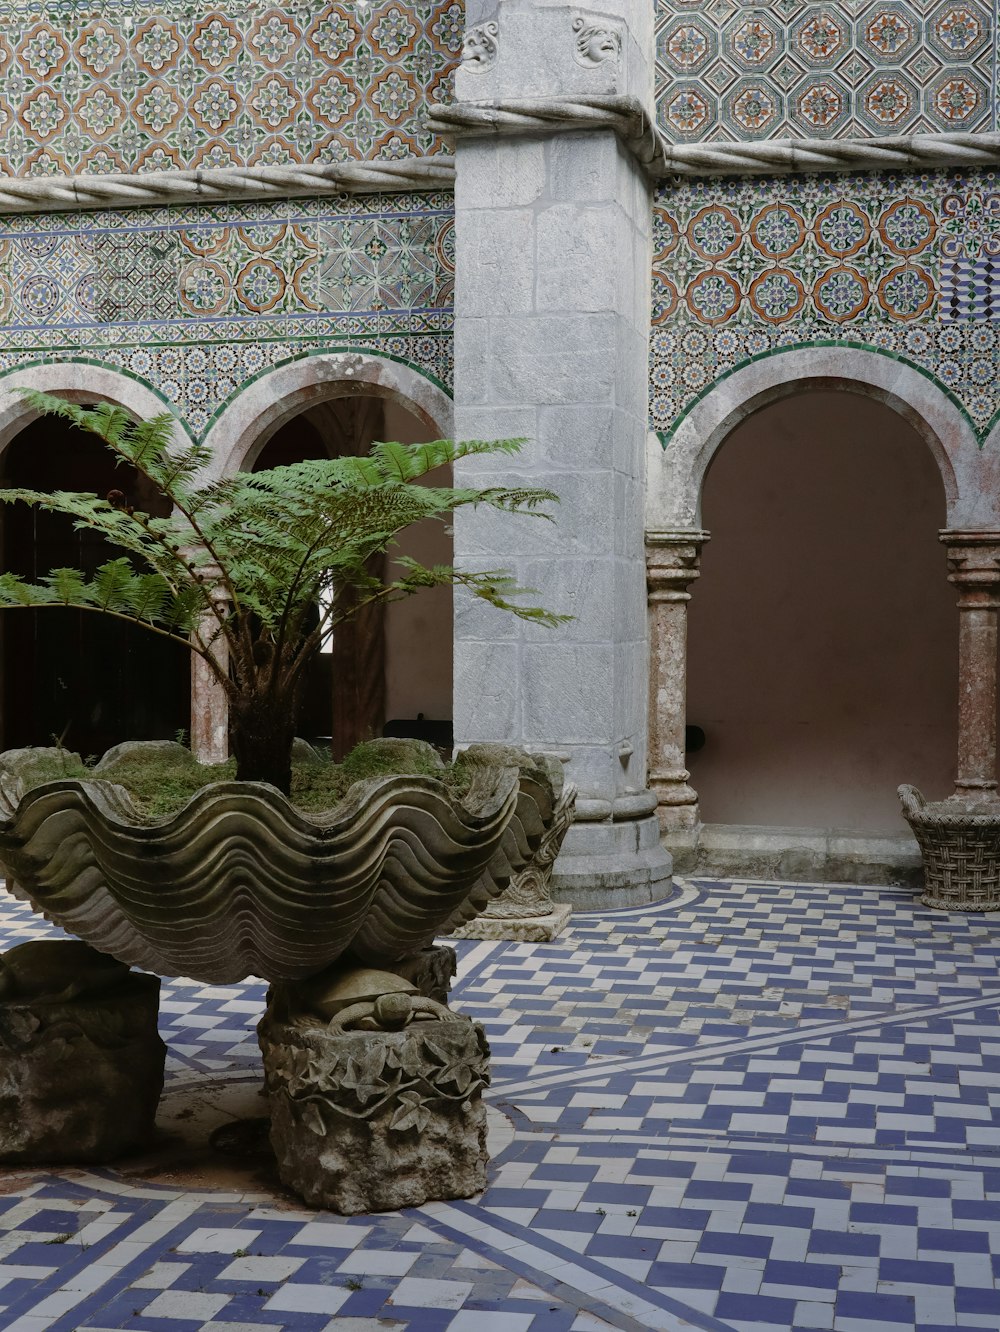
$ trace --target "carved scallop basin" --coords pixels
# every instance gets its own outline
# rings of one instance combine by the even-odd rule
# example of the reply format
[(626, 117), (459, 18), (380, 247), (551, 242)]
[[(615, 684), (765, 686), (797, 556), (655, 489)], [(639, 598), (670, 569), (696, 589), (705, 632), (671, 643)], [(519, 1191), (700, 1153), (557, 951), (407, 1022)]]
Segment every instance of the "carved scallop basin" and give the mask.
[(324, 968), (349, 951), (353, 960), (379, 969), (430, 944), (438, 931), (470, 921), (529, 862), (552, 818), (561, 777), (559, 762), (504, 746), (477, 745), (458, 756), (471, 778), (462, 796), (435, 776), (387, 776), (354, 783), (333, 810), (304, 814), (269, 784), (231, 781), (203, 787), (178, 813), (156, 821), (144, 819), (123, 787), (107, 782), (71, 779), (49, 782), (23, 794), (18, 773), (32, 753), (23, 749), (0, 755), (0, 859), (7, 868), (7, 890), (73, 935), (130, 965), (159, 974), (223, 985), (254, 975), (272, 981), (301, 979)]

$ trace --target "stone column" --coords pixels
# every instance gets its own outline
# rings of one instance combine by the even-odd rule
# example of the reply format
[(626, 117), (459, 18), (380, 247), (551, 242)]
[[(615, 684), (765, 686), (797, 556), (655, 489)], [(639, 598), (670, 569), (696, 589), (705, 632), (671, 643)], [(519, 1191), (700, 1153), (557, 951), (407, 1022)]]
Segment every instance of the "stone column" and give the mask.
[(554, 870), (553, 894), (578, 906), (626, 905), (660, 898), (669, 885), (670, 860), (659, 844), (655, 797), (646, 787), (647, 642), (642, 505), (647, 409), (652, 197), (643, 162), (650, 148), (652, 8), (645, 0), (602, 0), (585, 8), (527, 0), (472, 0), (455, 105), (437, 114), (456, 139), (455, 419), (458, 438), (522, 437), (527, 441), (519, 458), (477, 461), (457, 469), (456, 481), (546, 486), (560, 495), (554, 523), (474, 512), (456, 516), (456, 559), (470, 568), (507, 567), (546, 607), (576, 617), (556, 631), (534, 627), (456, 596), (455, 742), (505, 741), (555, 753), (567, 761), (566, 779), (579, 787), (577, 815)]
[(665, 834), (696, 829), (700, 822), (697, 793), (689, 784), (690, 775), (685, 765), (686, 698), (687, 688), (687, 604), (690, 599), (689, 584), (700, 576), (700, 551), (710, 535), (701, 529), (651, 532), (646, 533), (646, 549), (650, 644), (650, 768), (649, 781), (658, 798), (660, 825)]
[(1000, 532), (951, 530), (942, 531), (940, 538), (946, 546), (950, 580), (959, 593), (959, 669), (958, 758), (955, 798), (986, 800), (997, 797), (997, 690), (998, 610), (1000, 606)]
[[(225, 691), (204, 659), (199, 655), (191, 653), (191, 723), (190, 746), (195, 758), (203, 764), (221, 764), (229, 758), (229, 707)], [(220, 637), (216, 642), (213, 650), (217, 661), (224, 666), (229, 661), (226, 641)], [(217, 626), (214, 618), (207, 613), (202, 621), (201, 635), (207, 641)]]

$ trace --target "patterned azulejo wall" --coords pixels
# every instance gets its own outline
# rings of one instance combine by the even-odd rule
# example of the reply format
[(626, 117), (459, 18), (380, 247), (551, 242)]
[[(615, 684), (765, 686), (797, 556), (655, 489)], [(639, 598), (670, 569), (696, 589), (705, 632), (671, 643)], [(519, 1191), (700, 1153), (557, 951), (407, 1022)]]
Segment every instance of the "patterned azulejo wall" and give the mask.
[(823, 4), (792, 0), (753, 6), (726, 0), (657, 0), (657, 69), (659, 122), (673, 141), (833, 136), (839, 137), (996, 128), (995, 0), (836, 0)]
[(934, 377), (958, 402), (982, 436), (997, 416), (1000, 369), (1000, 171), (793, 176), (780, 179), (702, 180), (658, 192), (654, 225), (654, 301), (651, 352), (651, 426), (665, 441), (694, 401), (728, 370), (791, 346), (844, 342), (903, 359)]
[(451, 74), (460, 52), (465, 14), (462, 0), (373, 0), (365, 5), (308, 0), (239, 0), (216, 8), (202, 0), (115, 0), (95, 5), (76, 0), (0, 0), (0, 174), (23, 175), (85, 171), (98, 173), (397, 157), (441, 151), (445, 145), (425, 128), (429, 106), (451, 98)]
[(0, 218), (0, 371), (41, 360), (84, 359), (121, 369), (156, 388), (196, 435), (203, 433), (215, 412), (247, 381), (269, 367), (310, 352), (350, 347), (394, 356), (446, 385), (451, 381), (454, 254), (453, 202), (450, 194), (426, 193), (259, 203), (62, 216)]

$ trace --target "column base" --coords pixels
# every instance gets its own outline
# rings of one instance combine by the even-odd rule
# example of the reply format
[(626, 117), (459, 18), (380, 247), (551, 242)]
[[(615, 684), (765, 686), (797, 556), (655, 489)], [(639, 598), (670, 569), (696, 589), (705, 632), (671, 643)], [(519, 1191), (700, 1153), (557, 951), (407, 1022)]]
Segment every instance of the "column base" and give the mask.
[(636, 818), (619, 821), (606, 820), (600, 822), (578, 821), (569, 829), (554, 868), (551, 883), (552, 896), (556, 901), (569, 902), (576, 910), (602, 910), (638, 906), (664, 900), (672, 894), (672, 857), (661, 845), (659, 823), (655, 813), (648, 813)]

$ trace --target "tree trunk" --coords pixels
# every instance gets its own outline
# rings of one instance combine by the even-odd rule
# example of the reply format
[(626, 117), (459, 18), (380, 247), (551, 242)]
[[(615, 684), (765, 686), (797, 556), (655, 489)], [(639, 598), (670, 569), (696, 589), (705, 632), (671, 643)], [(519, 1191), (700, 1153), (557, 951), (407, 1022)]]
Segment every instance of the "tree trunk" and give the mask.
[(295, 730), (297, 690), (292, 690), (292, 697), (277, 696), (234, 698), (230, 702), (230, 736), (231, 748), (237, 764), (236, 780), (268, 782), (289, 796), (291, 783), (291, 751)]

